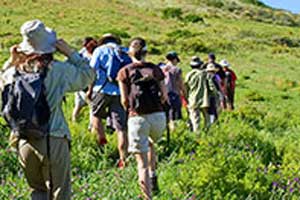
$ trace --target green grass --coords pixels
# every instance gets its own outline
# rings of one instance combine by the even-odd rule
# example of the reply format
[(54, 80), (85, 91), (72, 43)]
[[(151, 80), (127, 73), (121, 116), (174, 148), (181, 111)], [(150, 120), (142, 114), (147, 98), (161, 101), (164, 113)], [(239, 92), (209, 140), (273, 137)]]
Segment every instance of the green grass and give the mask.
[[(165, 52), (175, 49), (183, 60), (180, 66), (186, 74), (189, 70), (189, 59), (195, 54), (204, 59), (209, 51), (216, 52), (218, 60), (227, 58), (238, 75), (236, 98), (237, 109), (231, 113), (222, 113), (219, 123), (214, 125), (209, 132), (194, 134), (188, 131), (185, 122), (180, 122), (177, 129), (172, 133), (170, 146), (166, 148), (165, 136), (157, 146), (159, 158), (158, 170), (161, 193), (153, 198), (158, 200), (181, 199), (249, 199), (300, 199), (300, 175), (299, 128), (300, 120), (299, 95), (300, 89), (298, 67), (300, 63), (300, 48), (296, 44), (290, 47), (278, 42), (280, 38), (295, 42), (299, 34), (297, 27), (275, 25), (271, 23), (262, 22), (238, 15), (234, 16), (225, 9), (221, 12), (211, 3), (209, 7), (204, 1), (180, 0), (162, 1), (130, 1), (86, 0), (74, 1), (68, 0), (16, 1), (0, 0), (0, 63), (4, 62), (9, 56), (8, 50), (10, 46), (21, 41), (18, 28), (27, 20), (37, 18), (43, 20), (46, 25), (55, 29), (60, 37), (65, 38), (75, 48), (79, 49), (81, 39), (88, 35), (99, 37), (106, 32), (113, 32), (122, 36), (124, 46), (133, 36), (144, 36), (149, 44), (150, 54), (148, 59), (154, 62), (163, 61)], [(137, 182), (136, 162), (131, 157), (129, 166), (123, 171), (118, 170), (115, 166), (118, 155), (116, 144), (116, 135), (108, 135), (109, 144), (103, 152), (98, 149), (93, 135), (87, 131), (88, 119), (88, 110), (85, 108), (78, 124), (70, 123), (74, 95), (70, 94), (67, 98), (67, 103), (63, 105), (72, 133), (72, 182), (74, 199), (102, 199), (113, 200), (136, 199), (140, 193)], [(15, 153), (10, 151), (7, 143), (9, 134), (7, 129), (2, 128), (0, 144), (0, 199), (29, 199), (28, 187), (18, 163)], [(164, 17), (163, 10), (167, 8), (180, 8), (182, 12), (181, 17)], [(260, 9), (266, 9), (270, 12), (278, 12), (248, 4), (257, 1), (243, 1), (249, 3), (239, 3), (243, 8), (255, 12)], [(200, 16), (204, 21), (184, 20), (186, 16)], [(292, 16), (296, 19), (300, 16)]]

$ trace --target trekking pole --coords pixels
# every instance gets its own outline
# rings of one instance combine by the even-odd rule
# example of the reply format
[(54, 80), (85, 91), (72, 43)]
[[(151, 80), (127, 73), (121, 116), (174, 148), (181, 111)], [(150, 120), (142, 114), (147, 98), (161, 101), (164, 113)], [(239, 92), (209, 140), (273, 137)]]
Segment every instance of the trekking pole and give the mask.
[(47, 136), (46, 135), (47, 145), (47, 155), (49, 163), (48, 168), (49, 166), (49, 200), (52, 200), (53, 198), (53, 186), (52, 173), (51, 168), (52, 164), (51, 166), (50, 153), (50, 137), (49, 132)]
[(169, 148), (170, 144), (170, 134), (169, 121), (169, 117), (166, 117), (166, 123), (167, 127), (166, 125), (167, 137), (167, 145)]
[(165, 113), (166, 117), (166, 123), (167, 139), (167, 147), (169, 147), (170, 143), (170, 135), (169, 120), (169, 116), (168, 112), (169, 114), (170, 105), (168, 103), (164, 103), (163, 105), (163, 109)]

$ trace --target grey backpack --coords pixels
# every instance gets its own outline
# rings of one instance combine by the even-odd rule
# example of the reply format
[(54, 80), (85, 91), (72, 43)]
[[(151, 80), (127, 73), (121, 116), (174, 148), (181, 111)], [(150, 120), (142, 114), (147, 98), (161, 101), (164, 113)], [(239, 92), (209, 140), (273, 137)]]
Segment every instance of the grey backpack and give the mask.
[(40, 72), (34, 73), (27, 73), (16, 70), (14, 77), (14, 81), (10, 84), (6, 85), (2, 93), (2, 115), (8, 124), (10, 128), (22, 138), (31, 138), (40, 139), (44, 137), (48, 134), (48, 124), (50, 117), (50, 109), (46, 99), (44, 82), (47, 72), (47, 68), (46, 68)]

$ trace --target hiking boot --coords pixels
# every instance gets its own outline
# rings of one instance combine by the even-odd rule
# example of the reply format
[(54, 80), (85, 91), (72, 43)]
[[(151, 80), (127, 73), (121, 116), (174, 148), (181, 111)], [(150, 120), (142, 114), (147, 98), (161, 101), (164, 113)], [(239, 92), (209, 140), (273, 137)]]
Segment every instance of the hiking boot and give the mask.
[(124, 160), (119, 159), (117, 163), (117, 167), (122, 170), (123, 169), (126, 167), (126, 164)]
[(158, 179), (157, 176), (153, 176), (155, 177), (150, 177), (151, 182), (152, 186), (152, 193), (155, 194), (159, 193)]
[(102, 147), (108, 143), (106, 139), (107, 138), (97, 138), (97, 143), (99, 147)]

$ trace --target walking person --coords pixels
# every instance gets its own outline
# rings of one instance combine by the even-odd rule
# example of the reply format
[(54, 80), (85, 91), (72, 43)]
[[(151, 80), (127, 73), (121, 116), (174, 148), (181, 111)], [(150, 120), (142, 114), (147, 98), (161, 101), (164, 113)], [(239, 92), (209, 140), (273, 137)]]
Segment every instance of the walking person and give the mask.
[(213, 67), (217, 69), (217, 73), (218, 75), (221, 79), (222, 81), (225, 77), (225, 74), (223, 70), (221, 65), (216, 62), (216, 55), (213, 53), (209, 53), (207, 59), (208, 61), (203, 65), (203, 69), (207, 69), (207, 68), (209, 64), (213, 64), (215, 66)]
[(223, 68), (224, 73), (225, 71), (225, 77), (224, 82), (223, 89), (226, 99), (226, 108), (230, 109), (228, 110), (233, 110), (234, 108), (234, 102), (235, 88), (237, 77), (235, 73), (230, 67), (230, 62), (229, 64), (227, 60), (222, 60), (220, 63), (220, 64)]
[(219, 114), (223, 108), (224, 110), (226, 106), (225, 99), (225, 95), (223, 93), (222, 89), (224, 85), (225, 77), (225, 72), (223, 70), (222, 66), (218, 63), (216, 61), (216, 57), (214, 53), (209, 53), (208, 56), (208, 62), (203, 65), (203, 68), (206, 69), (207, 69), (208, 65), (213, 65), (216, 70), (217, 76), (219, 79), (218, 83), (220, 84), (220, 88), (218, 88), (220, 92), (219, 94), (220, 100), (219, 98), (217, 104), (218, 102), (217, 110)]
[(177, 66), (180, 61), (178, 54), (174, 51), (171, 52), (169, 52), (166, 56), (167, 62), (165, 66), (163, 66), (162, 70), (163, 70), (165, 77), (165, 83), (167, 90), (170, 106), (168, 113), (169, 125), (170, 131), (173, 131), (175, 128), (175, 121), (178, 120), (182, 119), (182, 107), (181, 96), (185, 97), (186, 95), (185, 88), (182, 76), (182, 70), (178, 67)]
[[(67, 200), (71, 199), (71, 194), (70, 143), (71, 137), (69, 129), (61, 107), (64, 95), (68, 92), (74, 92), (82, 89), (91, 84), (95, 77), (94, 71), (89, 67), (88, 63), (62, 39), (57, 40), (55, 31), (47, 27), (39, 20), (32, 20), (23, 24), (21, 28), (21, 33), (23, 37), (22, 43), (13, 47), (11, 50), (10, 66), (1, 76), (3, 82), (4, 88), (19, 89), (15, 91), (22, 96), (15, 96), (5, 92), (2, 94), (8, 94), (4, 100), (4, 109), (5, 117), (13, 129), (12, 136), (17, 147), (20, 162), (25, 174), (28, 183), (32, 190), (31, 198), (34, 200)], [(63, 62), (53, 59), (53, 54), (57, 51), (68, 57), (68, 61)], [(20, 105), (27, 105), (27, 106), (16, 107), (11, 100), (18, 98), (22, 100)], [(35, 107), (30, 104), (30, 99), (38, 97)], [(34, 78), (36, 85), (30, 85), (30, 80), (24, 78), (28, 77)], [(26, 94), (33, 94), (32, 98), (22, 98)], [(21, 117), (31, 115), (29, 119)], [(17, 118), (15, 118), (14, 112), (17, 112)], [(36, 126), (28, 126), (29, 123)], [(34, 93), (39, 90), (41, 93)]]
[(208, 112), (210, 119), (210, 124), (212, 124), (218, 119), (219, 113), (218, 108), (220, 107), (222, 99), (223, 100), (224, 99), (221, 86), (222, 80), (219, 75), (218, 73), (219, 69), (214, 64), (210, 63), (211, 64), (208, 64), (206, 69), (207, 73), (207, 79), (210, 84), (211, 82), (210, 86), (211, 88), (215, 88), (214, 90), (210, 90), (209, 95), (209, 107)]
[(124, 168), (127, 151), (127, 143), (126, 120), (126, 112), (123, 108), (120, 101), (120, 90), (117, 81), (115, 80), (118, 72), (122, 67), (131, 62), (131, 61), (127, 54), (122, 51), (120, 38), (111, 34), (106, 34), (99, 40), (99, 47), (96, 48), (92, 56), (90, 63), (91, 67), (95, 69), (97, 74), (97, 77), (93, 85), (90, 86), (87, 96), (91, 101), (93, 116), (93, 129), (97, 134), (97, 141), (99, 146), (105, 145), (107, 142), (103, 124), (102, 123), (102, 119), (106, 119), (109, 115), (112, 121), (113, 127), (116, 130), (118, 139), (118, 149), (120, 158), (118, 162), (118, 168)]
[(207, 74), (206, 70), (202, 68), (203, 63), (199, 57), (194, 56), (190, 63), (192, 70), (188, 72), (185, 78), (185, 83), (187, 91), (188, 106), (188, 110), (189, 116), (191, 123), (193, 132), (198, 132), (200, 129), (200, 125), (201, 113), (204, 120), (204, 126), (206, 129), (209, 127), (210, 123), (208, 111), (209, 107), (210, 107), (209, 94), (214, 91), (214, 86), (211, 82), (207, 80)]
[(129, 54), (133, 62), (120, 70), (117, 80), (118, 80), (121, 92), (121, 100), (123, 107), (129, 111), (128, 128), (128, 136), (129, 146), (128, 150), (135, 155), (138, 167), (138, 174), (140, 186), (145, 200), (149, 200), (153, 198), (151, 192), (158, 191), (158, 187), (156, 169), (156, 156), (154, 148), (154, 143), (161, 137), (166, 125), (166, 117), (163, 111), (162, 105), (168, 98), (166, 89), (164, 83), (164, 75), (161, 69), (157, 66), (145, 60), (147, 51), (145, 39), (140, 38), (134, 38), (131, 42), (129, 48)]

